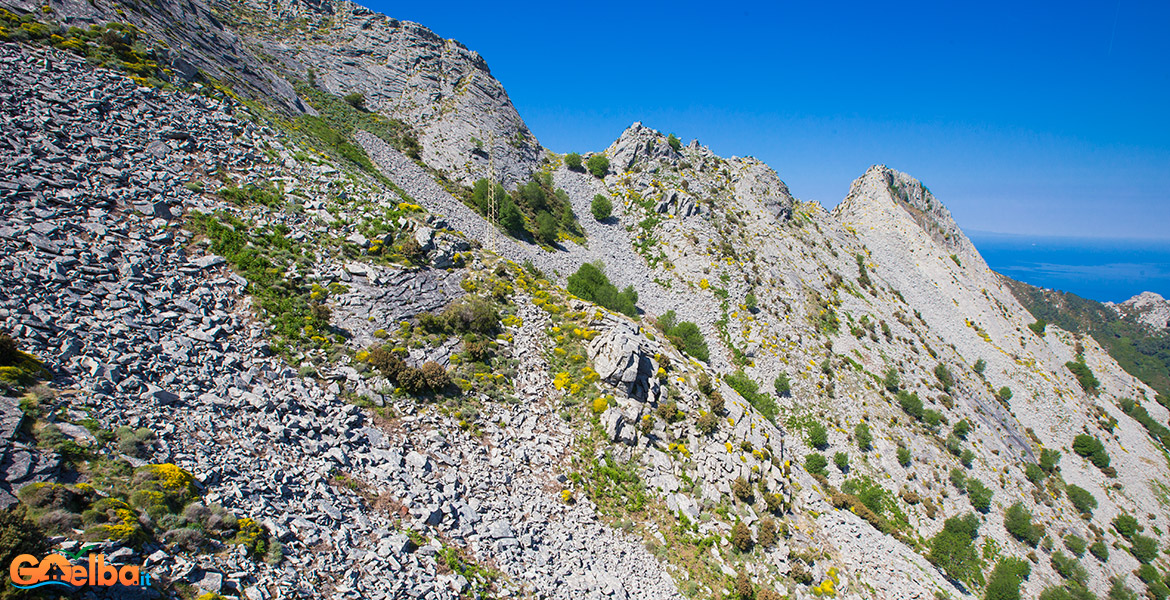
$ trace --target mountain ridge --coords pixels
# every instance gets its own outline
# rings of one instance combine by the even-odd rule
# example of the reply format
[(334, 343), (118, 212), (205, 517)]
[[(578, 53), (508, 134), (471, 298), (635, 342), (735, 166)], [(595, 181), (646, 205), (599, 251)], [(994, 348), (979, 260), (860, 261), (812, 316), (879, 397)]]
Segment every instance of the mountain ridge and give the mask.
[[(268, 54), (234, 93), (229, 85), (163, 91), (90, 65), (49, 36), (3, 44), (0, 67), (17, 86), (0, 100), (5, 125), (2, 229), (5, 263), (1, 326), (54, 373), (41, 387), (7, 378), (4, 415), (26, 425), (5, 430), (5, 484), (32, 520), (65, 538), (107, 535), (106, 522), (35, 492), (46, 488), (90, 508), (103, 506), (72, 482), (125, 463), (137, 482), (167, 463), (199, 482), (182, 508), (144, 505), (142, 492), (93, 476), (102, 493), (123, 501), (139, 534), (103, 542), (125, 556), (149, 556), (168, 597), (184, 597), (182, 585), (239, 597), (325, 596), (760, 597), (928, 598), (982, 596), (1007, 556), (1029, 561), (1031, 576), (1014, 583), (1029, 598), (1053, 588), (1106, 594), (1116, 577), (1166, 559), (1141, 550), (1142, 538), (1110, 523), (1131, 515), (1158, 547), (1170, 526), (1159, 424), (1170, 416), (1152, 389), (1124, 371), (1094, 339), (1052, 325), (1037, 327), (1009, 283), (989, 269), (940, 201), (911, 176), (875, 164), (833, 211), (794, 199), (777, 172), (753, 158), (721, 158), (695, 142), (673, 148), (668, 137), (635, 122), (601, 153), (611, 165), (591, 174), (540, 147), (478, 55), (455, 43), (348, 3), (215, 4), (242, 43), (224, 43), (233, 56)], [(539, 211), (522, 214), (523, 233), (489, 221), (469, 186), (483, 176), (508, 184), (498, 201), (552, 207), (583, 233), (542, 242), (533, 235)], [(598, 261), (615, 287), (633, 290), (638, 309), (632, 318), (567, 293), (567, 280), (584, 263)], [(978, 526), (967, 562), (939, 555), (949, 519), (970, 514)], [(257, 523), (251, 546), (206, 524), (217, 509)], [(711, 350), (708, 361), (688, 356), (669, 319), (692, 323)], [(419, 153), (386, 132), (373, 115), (399, 120), (419, 137)], [(1044, 530), (1033, 543), (1008, 521), (1016, 502)], [(1069, 536), (1105, 547), (1108, 558), (1076, 551)], [(164, 7), (141, 6), (143, 22), (172, 18)], [(91, 10), (69, 1), (52, 10), (66, 19)], [(611, 203), (611, 216), (591, 218), (597, 195)], [(1106, 459), (1084, 449), (1078, 434), (1096, 439)], [(289, 18), (308, 16), (331, 20), (316, 30)], [(89, 52), (102, 49), (103, 38), (74, 38)], [(255, 554), (256, 535), (280, 553)], [(1041, 459), (1054, 449), (1064, 454), (1058, 468)], [(45, 123), (55, 145), (25, 123)]]

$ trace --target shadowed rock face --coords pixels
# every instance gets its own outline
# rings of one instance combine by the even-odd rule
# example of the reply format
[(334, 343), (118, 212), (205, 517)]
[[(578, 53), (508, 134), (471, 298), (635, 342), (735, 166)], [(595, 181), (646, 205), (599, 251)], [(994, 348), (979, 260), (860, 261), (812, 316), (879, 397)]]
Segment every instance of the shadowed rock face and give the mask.
[[(222, 18), (222, 12), (236, 5), (217, 5), (213, 8), (203, 1), (159, 0), (150, 3), (150, 10), (136, 10), (131, 6), (121, 7), (116, 3), (71, 0), (53, 4), (53, 16), (64, 26), (86, 28), (91, 25), (118, 22), (130, 23), (145, 32), (147, 38), (166, 42), (166, 60), (179, 78), (190, 81), (202, 78), (214, 80), (232, 88), (241, 95), (262, 98), (291, 113), (298, 114), (309, 110), (297, 97), (290, 82), (254, 54), (246, 42)], [(20, 12), (40, 13), (43, 2), (31, 0), (5, 0), (0, 4)]]
[(349, 2), (322, 1), (309, 3), (297, 1), (277, 3), (275, 19), (293, 19), (315, 29), (315, 34), (307, 41), (302, 30), (273, 28), (255, 32), (250, 41), (277, 60), (278, 69), (286, 70), (291, 79), (308, 80), (310, 67), (318, 87), (339, 96), (360, 92), (368, 109), (402, 121), (414, 129), (422, 146), (421, 158), (427, 165), (444, 172), (455, 181), (468, 184), (488, 175), (488, 151), (494, 151), (496, 177), (509, 187), (528, 179), (540, 159), (542, 148), (520, 118), (502, 85), (492, 75), (484, 58), (455, 40), (444, 39), (420, 24), (394, 19)]

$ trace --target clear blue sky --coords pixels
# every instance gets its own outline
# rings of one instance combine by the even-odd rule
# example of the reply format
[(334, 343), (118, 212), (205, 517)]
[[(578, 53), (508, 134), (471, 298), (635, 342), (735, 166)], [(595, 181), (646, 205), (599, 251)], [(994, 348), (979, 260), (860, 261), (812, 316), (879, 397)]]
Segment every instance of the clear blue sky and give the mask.
[(835, 206), (870, 164), (883, 163), (921, 179), (950, 208), (963, 228), (1000, 232), (1170, 239), (1170, 2), (1096, 1), (1023, 6), (1018, 2), (876, 4), (689, 2), (418, 2), (404, 4), (365, 0), (376, 11), (422, 24), (481, 53), (542, 145), (559, 152), (603, 150), (634, 120), (709, 146), (720, 155), (756, 156), (774, 167), (798, 198)]

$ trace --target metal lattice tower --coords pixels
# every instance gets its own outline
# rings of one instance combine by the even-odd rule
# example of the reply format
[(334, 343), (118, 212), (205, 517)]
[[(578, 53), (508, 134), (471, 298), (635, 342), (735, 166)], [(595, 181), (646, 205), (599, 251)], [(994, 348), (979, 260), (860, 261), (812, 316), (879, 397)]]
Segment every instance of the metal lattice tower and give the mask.
[(496, 240), (498, 232), (496, 230), (499, 220), (499, 210), (498, 201), (496, 195), (496, 188), (494, 162), (494, 131), (489, 131), (488, 153), (489, 163), (488, 162), (489, 175), (487, 179), (489, 187), (489, 216), (492, 226), (487, 241), (489, 250), (493, 253), (497, 251)]

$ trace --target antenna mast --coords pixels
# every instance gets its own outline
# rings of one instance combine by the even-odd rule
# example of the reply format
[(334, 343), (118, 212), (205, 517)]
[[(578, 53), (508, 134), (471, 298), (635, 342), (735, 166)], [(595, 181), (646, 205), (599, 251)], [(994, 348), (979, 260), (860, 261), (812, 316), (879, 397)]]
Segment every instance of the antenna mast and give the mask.
[(489, 216), (492, 226), (488, 238), (488, 250), (494, 253), (497, 252), (496, 238), (498, 233), (496, 230), (499, 222), (499, 207), (496, 195), (496, 188), (494, 162), (494, 127), (489, 133), (488, 152), (489, 162), (488, 166), (489, 172), (488, 180), (489, 190)]

